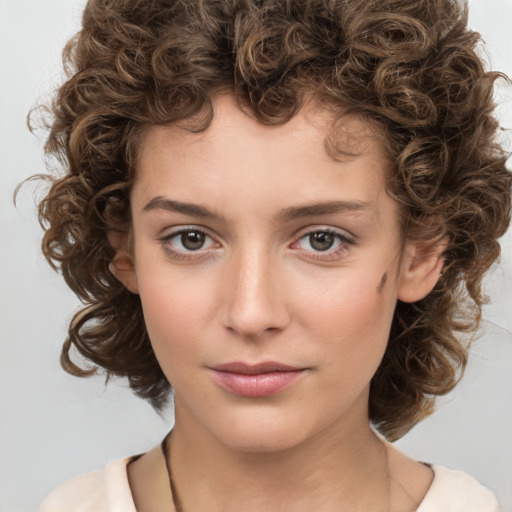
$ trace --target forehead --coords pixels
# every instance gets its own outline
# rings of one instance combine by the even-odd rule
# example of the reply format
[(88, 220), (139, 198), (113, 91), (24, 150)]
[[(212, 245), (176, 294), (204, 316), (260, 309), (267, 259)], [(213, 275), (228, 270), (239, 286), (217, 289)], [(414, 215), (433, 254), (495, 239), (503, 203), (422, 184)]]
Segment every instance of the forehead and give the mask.
[(166, 126), (150, 126), (143, 132), (140, 155), (143, 160), (146, 153), (154, 151), (154, 146), (173, 139), (176, 147), (191, 147), (198, 144), (212, 153), (226, 153), (230, 148), (234, 150), (246, 141), (250, 141), (250, 146), (256, 148), (265, 146), (268, 151), (267, 157), (271, 154), (278, 154), (289, 145), (297, 144), (304, 156), (309, 155), (317, 159), (346, 160), (363, 153), (372, 154), (383, 160), (387, 159), (384, 143), (384, 138), (379, 128), (362, 117), (354, 114), (335, 113), (311, 100), (288, 122), (274, 126), (261, 123), (254, 119), (250, 111), (241, 108), (230, 94), (224, 94), (216, 97), (213, 102), (213, 119), (207, 129), (199, 132), (195, 129), (202, 121), (201, 117), (188, 119), (180, 123)]
[(215, 98), (213, 118), (207, 129), (197, 133), (178, 125), (149, 127), (143, 136), (139, 158), (138, 175), (135, 184), (139, 196), (147, 201), (163, 193), (187, 201), (195, 201), (197, 197), (221, 207), (236, 206), (248, 209), (251, 202), (260, 201), (260, 207), (267, 201), (286, 207), (290, 203), (346, 200), (375, 203), (384, 192), (389, 163), (379, 133), (361, 118), (353, 115), (337, 118), (330, 112), (316, 104), (308, 104), (287, 123), (275, 126), (263, 125), (241, 110), (232, 97), (227, 95)]

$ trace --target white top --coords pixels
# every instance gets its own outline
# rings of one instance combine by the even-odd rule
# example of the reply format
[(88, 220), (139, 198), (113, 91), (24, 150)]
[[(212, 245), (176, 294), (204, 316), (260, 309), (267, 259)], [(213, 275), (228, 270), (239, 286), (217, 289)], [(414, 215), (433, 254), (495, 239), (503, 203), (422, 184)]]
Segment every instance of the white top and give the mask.
[[(136, 512), (127, 476), (127, 465), (133, 457), (122, 459), (110, 462), (103, 471), (98, 471), (77, 477), (63, 484), (57, 488), (45, 499), (40, 508), (39, 512)], [(441, 466), (433, 465), (434, 477), (432, 484), (417, 512), (499, 512), (499, 504), (494, 494), (470, 476), (465, 473), (448, 469)], [(173, 509), (165, 512), (177, 512)]]

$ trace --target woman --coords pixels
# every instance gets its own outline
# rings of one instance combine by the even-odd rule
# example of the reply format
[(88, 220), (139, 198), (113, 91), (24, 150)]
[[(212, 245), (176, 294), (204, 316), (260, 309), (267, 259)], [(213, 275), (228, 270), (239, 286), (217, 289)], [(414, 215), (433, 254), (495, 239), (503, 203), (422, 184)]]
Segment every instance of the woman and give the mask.
[(492, 86), (499, 74), (486, 72), (475, 50), (478, 37), (466, 28), (465, 13), (450, 0), (383, 2), (353, 1), (258, 2), (238, 1), (156, 2), (90, 0), (84, 12), (82, 32), (67, 47), (70, 75), (55, 99), (47, 153), (62, 157), (68, 172), (55, 180), (39, 211), (46, 228), (44, 252), (87, 306), (73, 318), (61, 358), (64, 368), (77, 376), (90, 374), (70, 358), (71, 347), (111, 375), (126, 376), (135, 392), (161, 409), (174, 389), (175, 427), (160, 446), (141, 456), (114, 461), (103, 471), (66, 483), (49, 496), (40, 510), (202, 510), (390, 511), (499, 510), (493, 494), (467, 475), (414, 461), (392, 448), (379, 434), (394, 441), (432, 412), (435, 397), (452, 390), (466, 362), (468, 340), (478, 324), (482, 300), (480, 280), (499, 254), (497, 238), (505, 232), (510, 218), (510, 178), (503, 151), (495, 141), (497, 124), (492, 115)]

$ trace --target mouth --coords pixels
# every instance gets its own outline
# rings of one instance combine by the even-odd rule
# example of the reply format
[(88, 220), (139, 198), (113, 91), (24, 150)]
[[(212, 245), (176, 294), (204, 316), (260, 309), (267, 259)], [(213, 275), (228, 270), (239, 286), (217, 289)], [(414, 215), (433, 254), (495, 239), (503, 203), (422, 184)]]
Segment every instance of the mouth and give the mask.
[(264, 397), (274, 395), (283, 391), (297, 382), (305, 373), (308, 369), (294, 367), (274, 362), (264, 362), (256, 365), (252, 365), (241, 362), (233, 362), (210, 367), (214, 381), (225, 390), (234, 395), (246, 397)]

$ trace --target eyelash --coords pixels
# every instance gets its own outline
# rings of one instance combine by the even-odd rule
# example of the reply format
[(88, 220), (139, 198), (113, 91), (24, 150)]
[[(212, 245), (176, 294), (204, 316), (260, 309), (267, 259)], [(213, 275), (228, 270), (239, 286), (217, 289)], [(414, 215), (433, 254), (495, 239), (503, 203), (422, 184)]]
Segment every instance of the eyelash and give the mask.
[[(350, 247), (356, 244), (355, 240), (343, 233), (332, 228), (324, 227), (320, 227), (316, 229), (308, 229), (308, 231), (302, 232), (290, 246), (293, 249), (301, 250), (298, 246), (300, 242), (315, 234), (326, 234), (334, 236), (337, 240), (339, 244), (334, 250), (330, 248), (324, 251), (316, 250), (302, 250), (301, 254), (307, 258), (322, 261), (334, 261), (350, 250)], [(193, 226), (180, 228), (159, 239), (164, 251), (173, 259), (186, 261), (196, 259), (201, 259), (211, 254), (215, 251), (211, 248), (194, 250), (182, 251), (172, 248), (170, 242), (184, 234), (189, 233), (193, 233), (210, 238), (215, 244), (215, 239), (207, 230)]]
[(338, 240), (339, 244), (334, 250), (330, 248), (324, 251), (306, 251), (302, 253), (306, 258), (322, 261), (333, 261), (341, 257), (345, 253), (349, 251), (351, 247), (355, 245), (356, 241), (344, 233), (329, 227), (321, 227), (314, 229), (309, 229), (305, 232), (302, 232), (296, 241), (292, 244), (292, 248), (296, 248), (300, 242), (315, 234), (326, 234), (334, 236)]
[(172, 258), (178, 260), (190, 260), (204, 257), (205, 253), (210, 254), (214, 251), (211, 249), (201, 249), (197, 251), (181, 251), (173, 249), (170, 243), (172, 240), (177, 238), (184, 234), (191, 233), (199, 234), (214, 240), (214, 237), (209, 234), (205, 229), (192, 226), (178, 229), (161, 238), (160, 241), (165, 252)]

